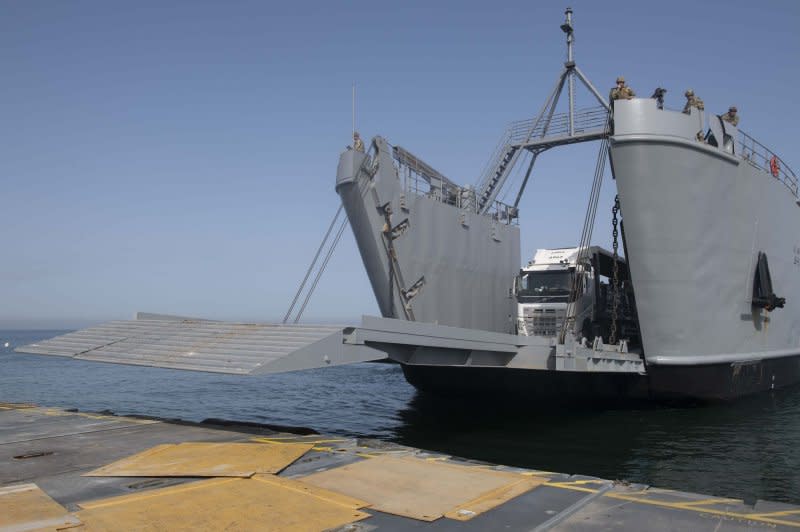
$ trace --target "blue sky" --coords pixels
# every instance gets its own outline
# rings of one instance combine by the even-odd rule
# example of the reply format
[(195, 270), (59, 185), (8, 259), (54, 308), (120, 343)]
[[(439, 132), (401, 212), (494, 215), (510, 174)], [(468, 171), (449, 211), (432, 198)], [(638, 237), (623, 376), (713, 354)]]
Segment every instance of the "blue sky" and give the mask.
[[(0, 117), (0, 192), (0, 328), (71, 326), (131, 316), (138, 310), (227, 319), (272, 320), (282, 316), (339, 201), (333, 189), (338, 153), (350, 142), (352, 82), (358, 86), (357, 127), (366, 138), (379, 134), (409, 149), (458, 182), (474, 183), (508, 122), (533, 116), (550, 90), (565, 58), (564, 38), (560, 28), (566, 3), (550, 2), (429, 2), (357, 3), (4, 1), (0, 26)], [(668, 88), (667, 106), (682, 107), (682, 91), (691, 86), (714, 113), (736, 103), (742, 117), (740, 127), (774, 150), (796, 168), (798, 70), (800, 2), (601, 2), (573, 1), (577, 63), (604, 95), (621, 73), (640, 95), (648, 96), (658, 85)], [(598, 147), (587, 143), (542, 154), (522, 204), (522, 252), (525, 259), (538, 247), (574, 245), (579, 237)], [(347, 232), (307, 312), (307, 319), (346, 321), (378, 311), (351, 235)], [(613, 181), (605, 181), (594, 242), (608, 244)], [(578, 107), (592, 103), (588, 94), (579, 90)]]

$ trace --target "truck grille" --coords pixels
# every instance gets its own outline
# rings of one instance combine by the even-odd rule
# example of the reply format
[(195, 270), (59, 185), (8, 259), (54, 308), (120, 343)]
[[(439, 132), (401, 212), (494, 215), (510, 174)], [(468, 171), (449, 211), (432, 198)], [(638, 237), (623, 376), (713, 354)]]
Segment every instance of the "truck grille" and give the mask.
[(535, 308), (533, 309), (525, 309), (524, 313), (525, 327), (529, 335), (536, 336), (557, 336), (563, 326), (566, 315), (566, 309), (544, 308)]

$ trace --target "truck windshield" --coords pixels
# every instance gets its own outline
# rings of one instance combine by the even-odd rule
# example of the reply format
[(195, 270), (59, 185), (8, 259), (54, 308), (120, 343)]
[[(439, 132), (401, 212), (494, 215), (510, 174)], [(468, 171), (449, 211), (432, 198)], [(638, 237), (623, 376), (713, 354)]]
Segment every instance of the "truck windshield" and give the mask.
[(521, 288), (519, 294), (520, 298), (555, 301), (565, 300), (570, 294), (572, 286), (572, 271), (559, 270), (555, 271), (523, 272), (521, 276)]

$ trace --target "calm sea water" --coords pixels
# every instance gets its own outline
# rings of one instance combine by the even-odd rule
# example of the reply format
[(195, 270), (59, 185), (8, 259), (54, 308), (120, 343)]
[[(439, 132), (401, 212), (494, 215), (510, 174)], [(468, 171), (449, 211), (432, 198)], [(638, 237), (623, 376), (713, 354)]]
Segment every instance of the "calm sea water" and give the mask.
[(14, 353), (12, 347), (54, 336), (62, 331), (0, 331), (0, 402), (26, 402), (92, 411), (110, 410), (119, 414), (139, 414), (199, 421), (210, 417), (273, 424), (309, 427), (320, 432), (352, 436), (368, 436), (495, 463), (639, 482), (661, 487), (753, 500), (762, 499), (800, 504), (800, 387), (741, 400), (732, 404), (677, 408), (662, 407), (621, 409), (576, 408), (557, 410), (545, 403), (521, 405), (494, 404), (482, 405), (428, 398), (406, 383), (398, 366), (385, 364), (363, 364), (271, 376), (245, 377), (120, 366)]

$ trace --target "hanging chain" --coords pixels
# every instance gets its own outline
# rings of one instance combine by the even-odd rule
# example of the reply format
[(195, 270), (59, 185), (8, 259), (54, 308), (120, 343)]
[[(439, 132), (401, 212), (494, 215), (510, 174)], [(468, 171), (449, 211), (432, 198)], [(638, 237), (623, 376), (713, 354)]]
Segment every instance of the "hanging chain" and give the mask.
[(612, 211), (613, 262), (612, 310), (611, 323), (609, 339), (609, 343), (613, 345), (617, 343), (617, 325), (619, 301), (619, 265), (618, 261), (619, 257), (618, 252), (618, 215), (620, 208), (619, 198), (617, 194)]

